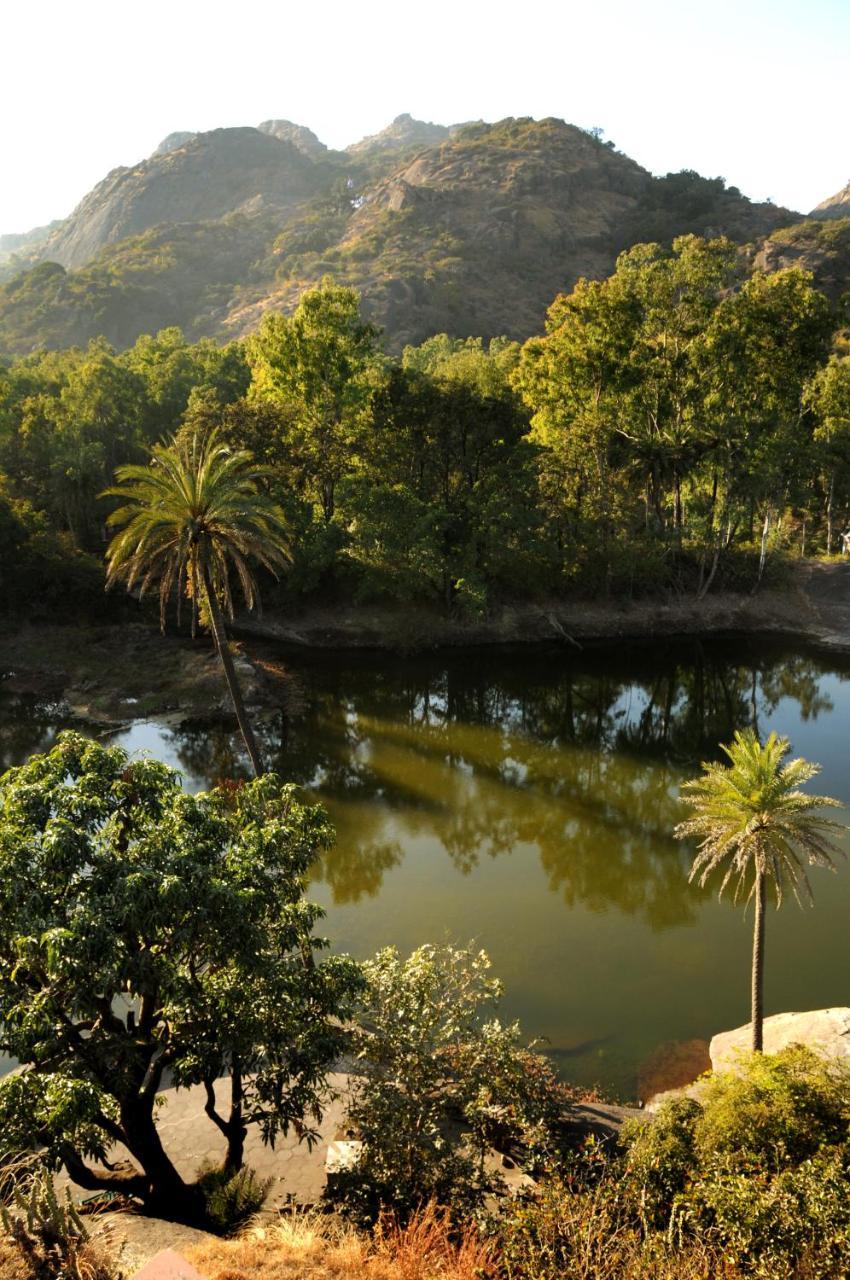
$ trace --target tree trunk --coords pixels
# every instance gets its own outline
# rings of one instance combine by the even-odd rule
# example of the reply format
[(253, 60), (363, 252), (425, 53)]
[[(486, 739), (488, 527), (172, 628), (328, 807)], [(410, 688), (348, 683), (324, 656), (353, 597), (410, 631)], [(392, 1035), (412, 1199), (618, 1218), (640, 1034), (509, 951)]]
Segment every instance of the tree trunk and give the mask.
[(770, 529), (771, 509), (769, 506), (766, 511), (761, 534), (759, 565), (756, 582), (753, 587), (751, 594), (755, 594), (760, 586), (762, 580), (767, 558), (767, 541)]
[(135, 1099), (120, 1106), (120, 1125), (125, 1135), (125, 1145), (144, 1172), (148, 1185), (147, 1204), (156, 1206), (157, 1212), (167, 1217), (189, 1222), (197, 1220), (201, 1209), (200, 1198), (195, 1189), (185, 1183), (163, 1148), (153, 1116), (153, 1102), (147, 1100), (140, 1103)]
[(827, 521), (827, 556), (832, 555), (833, 529), (833, 509), (834, 487), (835, 476), (833, 471), (830, 476), (830, 480), (828, 490), (826, 513)]
[(247, 714), (229, 647), (222, 611), (212, 583), (208, 565), (204, 563), (202, 571), (205, 590), (215, 644), (223, 669), (239, 727), (256, 777), (260, 777), (265, 772), (263, 764)]
[(763, 1049), (763, 990), (765, 919), (765, 874), (759, 869), (756, 873), (755, 900), (755, 913), (752, 964), (751, 1010), (752, 1024), (752, 1052), (760, 1053)]

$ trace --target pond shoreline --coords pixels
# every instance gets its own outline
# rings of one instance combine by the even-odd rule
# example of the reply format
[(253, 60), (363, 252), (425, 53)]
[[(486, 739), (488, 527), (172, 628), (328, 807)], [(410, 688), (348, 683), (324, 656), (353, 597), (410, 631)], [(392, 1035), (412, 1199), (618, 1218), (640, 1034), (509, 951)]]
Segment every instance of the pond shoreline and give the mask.
[[(739, 638), (769, 636), (831, 652), (850, 654), (850, 564), (807, 562), (795, 566), (784, 587), (751, 594), (730, 593), (628, 602), (564, 601), (504, 604), (482, 618), (456, 618), (422, 608), (364, 606), (307, 608), (288, 614), (273, 610), (260, 617), (241, 616), (232, 629), (239, 651), (236, 661), (248, 704), (256, 714), (286, 708), (292, 684), (285, 653), (334, 652), (406, 654), (446, 651), (557, 649), (577, 653), (612, 645), (692, 638)], [(169, 715), (178, 718), (228, 717), (232, 711), (210, 638), (160, 633), (148, 620), (96, 627), (23, 624), (0, 632), (0, 690), (63, 702), (72, 721), (109, 727), (142, 717)]]
[(307, 607), (288, 614), (272, 610), (260, 617), (240, 617), (233, 629), (239, 638), (265, 640), (296, 648), (414, 652), (427, 650), (556, 645), (576, 648), (609, 643), (692, 637), (738, 637), (767, 634), (850, 654), (850, 564), (811, 561), (794, 565), (784, 586), (753, 593), (716, 593), (699, 600), (695, 595), (637, 600), (552, 600), (504, 603), (481, 617), (454, 617), (420, 607), (385, 606)]

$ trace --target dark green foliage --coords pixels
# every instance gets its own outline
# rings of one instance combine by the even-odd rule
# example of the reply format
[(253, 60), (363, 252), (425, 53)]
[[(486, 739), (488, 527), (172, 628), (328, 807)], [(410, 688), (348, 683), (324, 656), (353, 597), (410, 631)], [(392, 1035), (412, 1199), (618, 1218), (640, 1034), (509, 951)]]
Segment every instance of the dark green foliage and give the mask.
[(203, 1200), (203, 1214), (208, 1230), (220, 1235), (232, 1235), (262, 1209), (274, 1179), (259, 1179), (253, 1170), (246, 1166), (236, 1172), (218, 1166), (206, 1165), (199, 1169), (196, 1183)]
[[(120, 464), (143, 462), (151, 443), (178, 432), (220, 431), (232, 448), (252, 452), (291, 531), (291, 564), (265, 598), (282, 606), (296, 600), (417, 603), (470, 619), (506, 601), (568, 595), (625, 598), (754, 588), (780, 582), (788, 555), (834, 551), (850, 515), (849, 382), (840, 334), (829, 356), (836, 314), (805, 272), (795, 268), (753, 275), (731, 241), (689, 236), (672, 246), (639, 245), (622, 255), (611, 278), (581, 283), (551, 306), (544, 335), (526, 343), (435, 335), (389, 359), (354, 290), (328, 279), (304, 294), (293, 315), (268, 314), (247, 343), (187, 342), (177, 328), (141, 337), (121, 355), (102, 340), (61, 352), (40, 352), (0, 367), (0, 473), (7, 477), (0, 501), (0, 537), (21, 555), (7, 557), (12, 602), (34, 577), (27, 566), (39, 555), (45, 608), (74, 615), (89, 566), (73, 549), (99, 553), (113, 500), (103, 496)], [(704, 180), (681, 174), (669, 184), (686, 199), (702, 199)], [(508, 122), (503, 144), (531, 127), (527, 122)], [(461, 145), (486, 145), (477, 125)], [(582, 145), (599, 152), (601, 143), (582, 133)]]
[[(65, 1166), (79, 1184), (92, 1190), (116, 1190), (183, 1220), (197, 1220), (202, 1211), (199, 1190), (185, 1184), (159, 1142), (154, 1104), (166, 1070), (176, 1087), (204, 1086), (209, 1116), (227, 1140), (227, 1169), (238, 1171), (248, 1125), (256, 1124), (267, 1142), (294, 1126), (302, 1134), (319, 1118), (325, 1075), (345, 1044), (344, 1022), (360, 982), (355, 966), (344, 957), (318, 958), (325, 943), (312, 935), (322, 911), (302, 898), (308, 868), (332, 835), (321, 810), (306, 807), (274, 776), (192, 797), (183, 791), (178, 774), (154, 760), (130, 760), (126, 753), (66, 732), (50, 750), (0, 778), (0, 1048), (30, 1069), (0, 1080), (0, 1128), (12, 1150), (38, 1149), (50, 1167)], [(136, 1164), (132, 1173), (107, 1173), (89, 1167), (115, 1140), (124, 1144)], [(213, 1083), (229, 1076), (229, 1107), (218, 1110)]]
[(81, 618), (104, 612), (102, 567), (95, 558), (79, 550), (68, 533), (54, 531), (44, 513), (38, 512), (24, 499), (12, 499), (0, 473), (0, 595), (9, 614), (23, 614), (30, 618), (52, 620), (58, 612), (72, 618)]

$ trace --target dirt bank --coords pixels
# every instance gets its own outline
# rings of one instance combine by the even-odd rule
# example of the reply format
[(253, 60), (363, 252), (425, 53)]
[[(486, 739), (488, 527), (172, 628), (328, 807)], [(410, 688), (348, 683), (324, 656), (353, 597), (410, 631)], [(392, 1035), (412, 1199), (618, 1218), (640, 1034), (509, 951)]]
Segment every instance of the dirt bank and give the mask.
[(262, 638), (289, 645), (314, 648), (413, 650), (426, 648), (565, 643), (579, 648), (588, 643), (676, 636), (772, 633), (850, 652), (850, 564), (806, 562), (794, 567), (782, 589), (746, 594), (716, 594), (699, 601), (695, 596), (634, 601), (552, 601), (505, 604), (480, 617), (454, 617), (416, 606), (321, 608), (312, 607), (287, 614), (269, 612), (261, 618), (241, 617), (236, 631), (244, 638)]
[[(284, 661), (275, 660), (276, 646), (332, 650), (381, 649), (393, 651), (508, 645), (558, 644), (577, 651), (593, 643), (687, 636), (772, 634), (850, 654), (850, 564), (810, 562), (796, 566), (784, 588), (752, 595), (713, 595), (700, 602), (693, 597), (633, 602), (558, 601), (504, 605), (481, 618), (456, 618), (422, 608), (352, 606), (302, 609), (287, 615), (270, 611), (261, 618), (241, 617), (236, 630), (237, 664), (249, 704), (256, 710), (286, 707), (292, 681)], [(226, 690), (209, 637), (162, 636), (156, 626), (142, 621), (118, 626), (88, 627), (10, 626), (0, 637), (0, 691), (62, 701), (71, 719), (111, 725), (142, 717), (172, 713), (182, 718), (218, 716), (231, 712)]]

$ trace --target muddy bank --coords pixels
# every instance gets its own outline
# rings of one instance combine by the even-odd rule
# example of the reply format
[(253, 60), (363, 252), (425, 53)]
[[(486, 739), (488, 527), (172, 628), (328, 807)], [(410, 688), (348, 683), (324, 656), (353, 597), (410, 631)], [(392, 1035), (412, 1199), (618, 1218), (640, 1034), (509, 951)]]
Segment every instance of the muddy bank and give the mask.
[(380, 649), (411, 652), (422, 649), (558, 643), (579, 648), (595, 643), (687, 636), (773, 634), (850, 652), (850, 564), (809, 562), (795, 566), (782, 589), (749, 594), (716, 594), (699, 601), (695, 596), (635, 601), (553, 601), (505, 604), (480, 617), (453, 617), (417, 606), (306, 608), (285, 614), (272, 611), (259, 618), (241, 617), (235, 631), (246, 640), (259, 638), (293, 646), (326, 649)]
[[(234, 628), (236, 663), (248, 703), (254, 712), (286, 709), (294, 684), (279, 649), (416, 651), (441, 648), (555, 645), (578, 651), (593, 644), (682, 636), (773, 635), (850, 654), (850, 564), (813, 562), (796, 566), (783, 589), (751, 595), (713, 595), (701, 601), (693, 597), (633, 602), (559, 601), (505, 605), (480, 618), (459, 618), (418, 607), (313, 607), (286, 614), (270, 611), (260, 618), (242, 616)], [(182, 719), (229, 716), (231, 708), (220, 668), (209, 636), (162, 635), (153, 623), (141, 622), (97, 627), (17, 626), (0, 633), (0, 691), (61, 702), (71, 720), (112, 726), (140, 718), (172, 714)]]
[[(160, 719), (171, 716), (176, 720), (229, 717), (232, 710), (220, 666), (209, 636), (191, 638), (160, 633), (154, 625), (136, 623), (98, 627), (25, 626), (0, 634), (0, 694), (56, 703), (64, 720), (107, 728), (154, 716)], [(247, 700), (255, 711), (268, 706), (281, 706), (286, 686), (286, 672), (261, 659), (249, 660), (238, 643), (235, 662)]]

